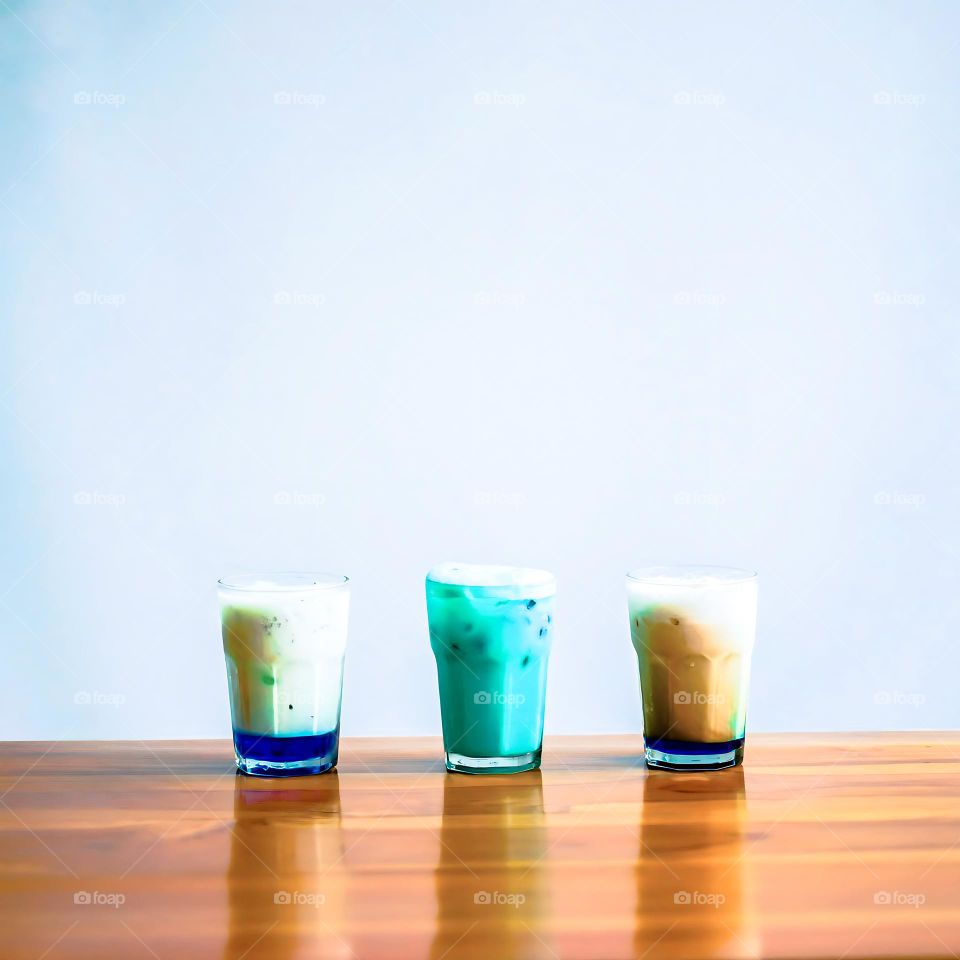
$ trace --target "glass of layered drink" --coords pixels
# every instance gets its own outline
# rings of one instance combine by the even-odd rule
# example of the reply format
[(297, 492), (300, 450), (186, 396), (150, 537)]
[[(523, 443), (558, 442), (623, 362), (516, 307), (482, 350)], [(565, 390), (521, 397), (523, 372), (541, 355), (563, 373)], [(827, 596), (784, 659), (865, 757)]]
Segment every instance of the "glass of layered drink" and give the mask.
[(349, 592), (348, 577), (322, 573), (275, 573), (228, 577), (218, 582), (220, 610), (237, 765), (243, 773), (264, 776), (286, 776), (323, 773), (337, 764), (343, 668), (347, 631)]
[(511, 566), (446, 563), (432, 569), (426, 579), (427, 607), (431, 644), (437, 663), (446, 765), (449, 770), (468, 773), (510, 773), (539, 768), (541, 757), (547, 670), (554, 623), (555, 577), (546, 571)]
[(632, 641), (638, 659), (644, 723), (645, 758), (649, 766), (673, 769), (718, 769), (742, 762), (750, 664), (755, 635), (757, 600), (757, 574), (734, 568), (705, 566), (640, 568), (626, 575)]

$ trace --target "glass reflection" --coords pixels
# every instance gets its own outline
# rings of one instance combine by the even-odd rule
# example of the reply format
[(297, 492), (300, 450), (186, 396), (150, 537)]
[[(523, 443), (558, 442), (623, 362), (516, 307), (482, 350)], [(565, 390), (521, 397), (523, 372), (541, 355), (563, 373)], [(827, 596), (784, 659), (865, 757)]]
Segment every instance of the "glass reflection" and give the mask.
[(344, 923), (343, 863), (344, 847), (341, 829), (340, 790), (337, 772), (312, 778), (310, 788), (295, 788), (282, 781), (236, 776), (234, 791), (234, 819), (228, 875), (229, 933), (223, 960), (256, 959), (287, 960), (298, 954), (305, 939), (323, 957), (348, 957), (352, 954), (342, 934)]
[(548, 845), (540, 770), (507, 776), (472, 777), (454, 774), (445, 775), (439, 861), (435, 873), (437, 910), (436, 929), (430, 953), (432, 960), (479, 957), (509, 960), (516, 958), (556, 957), (542, 924), (550, 912), (546, 874)]
[(663, 957), (705, 958), (761, 956), (747, 869), (746, 797), (744, 769), (739, 767), (703, 774), (650, 771), (645, 781), (638, 856), (635, 952), (652, 958)]

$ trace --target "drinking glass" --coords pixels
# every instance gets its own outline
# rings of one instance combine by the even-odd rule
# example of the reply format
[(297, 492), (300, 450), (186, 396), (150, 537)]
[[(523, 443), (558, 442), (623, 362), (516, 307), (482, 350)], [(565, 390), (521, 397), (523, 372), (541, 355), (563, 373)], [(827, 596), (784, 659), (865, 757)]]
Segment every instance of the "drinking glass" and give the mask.
[(547, 671), (554, 621), (555, 577), (546, 571), (511, 566), (446, 563), (432, 569), (425, 580), (431, 645), (437, 664), (446, 765), (449, 770), (470, 773), (513, 773), (540, 767)]
[(648, 766), (675, 769), (717, 769), (742, 763), (751, 656), (754, 643), (757, 605), (757, 574), (729, 567), (680, 566), (640, 568), (627, 574), (627, 590), (632, 640), (638, 660), (643, 710), (645, 756)]
[(229, 577), (219, 581), (219, 599), (237, 765), (243, 773), (264, 776), (286, 776), (323, 773), (337, 765), (343, 669), (347, 633), (349, 582), (346, 576), (322, 573), (269, 573)]

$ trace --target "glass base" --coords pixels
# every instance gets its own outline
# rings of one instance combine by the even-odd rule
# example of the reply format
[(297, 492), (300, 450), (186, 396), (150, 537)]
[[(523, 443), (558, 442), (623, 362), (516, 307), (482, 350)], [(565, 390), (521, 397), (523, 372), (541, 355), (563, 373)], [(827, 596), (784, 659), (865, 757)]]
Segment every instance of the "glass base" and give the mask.
[(541, 763), (541, 749), (515, 756), (475, 758), (451, 752), (446, 752), (446, 767), (449, 771), (473, 774), (505, 774), (518, 773), (539, 768)]
[(334, 768), (338, 760), (339, 732), (338, 728), (328, 733), (312, 735), (284, 737), (261, 735), (239, 730), (234, 731), (235, 754), (239, 771), (249, 775), (267, 777), (305, 776), (324, 773)]
[(671, 740), (654, 738), (645, 738), (645, 758), (648, 767), (680, 771), (702, 771), (717, 770), (742, 764), (744, 752), (744, 737), (728, 741), (713, 743)]
[(281, 762), (267, 761), (243, 758), (237, 754), (236, 758), (239, 771), (248, 775), (263, 777), (291, 777), (321, 774), (331, 770), (336, 766), (337, 759), (316, 758), (312, 760)]

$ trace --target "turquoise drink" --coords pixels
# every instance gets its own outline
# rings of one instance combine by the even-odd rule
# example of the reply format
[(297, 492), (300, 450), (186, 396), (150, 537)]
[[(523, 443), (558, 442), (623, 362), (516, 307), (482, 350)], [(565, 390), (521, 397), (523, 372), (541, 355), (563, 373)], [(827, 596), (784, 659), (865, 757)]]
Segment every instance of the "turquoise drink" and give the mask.
[(539, 768), (541, 756), (547, 669), (553, 629), (556, 585), (554, 576), (546, 571), (506, 566), (446, 563), (432, 569), (425, 580), (431, 644), (437, 663), (446, 765), (449, 770), (473, 773), (508, 773)]

